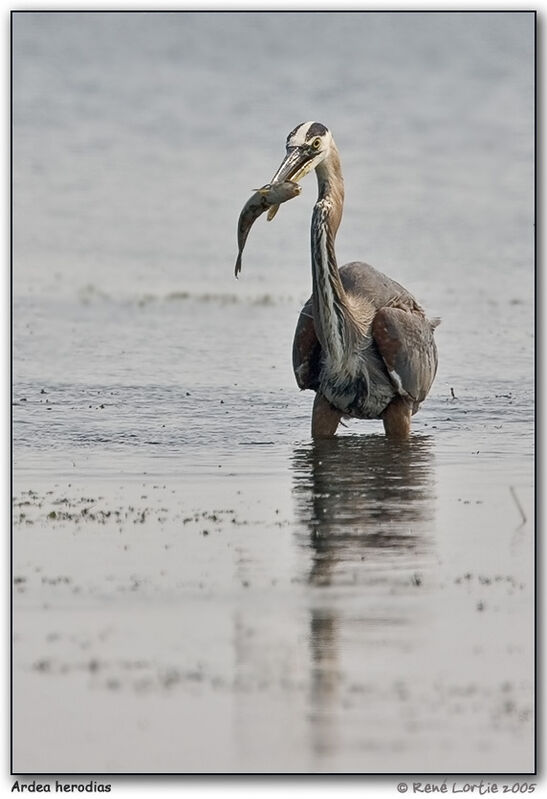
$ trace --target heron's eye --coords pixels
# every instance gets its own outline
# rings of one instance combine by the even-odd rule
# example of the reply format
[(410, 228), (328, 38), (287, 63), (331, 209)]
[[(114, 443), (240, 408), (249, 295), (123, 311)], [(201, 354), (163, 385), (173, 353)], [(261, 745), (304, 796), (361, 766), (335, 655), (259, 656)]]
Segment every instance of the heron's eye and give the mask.
[(312, 145), (313, 149), (317, 150), (318, 149), (320, 148), (321, 144), (321, 140), (320, 138), (316, 138), (313, 142)]

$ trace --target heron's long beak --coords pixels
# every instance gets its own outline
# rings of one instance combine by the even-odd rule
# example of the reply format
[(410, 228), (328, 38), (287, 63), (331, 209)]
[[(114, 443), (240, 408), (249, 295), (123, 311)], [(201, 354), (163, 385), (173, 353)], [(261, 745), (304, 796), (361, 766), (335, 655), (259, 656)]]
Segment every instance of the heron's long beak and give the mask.
[[(270, 183), (281, 183), (288, 180), (296, 182), (306, 175), (314, 166), (313, 159), (310, 159), (309, 155), (303, 152), (297, 147), (292, 147), (287, 150), (287, 153), (283, 161), (273, 177)], [(267, 220), (271, 221), (276, 215), (279, 205), (274, 205), (270, 207), (267, 216)]]
[(310, 171), (313, 167), (313, 161), (307, 153), (303, 152), (297, 147), (293, 147), (288, 149), (286, 156), (272, 179), (270, 183), (280, 183), (289, 180), (296, 182)]

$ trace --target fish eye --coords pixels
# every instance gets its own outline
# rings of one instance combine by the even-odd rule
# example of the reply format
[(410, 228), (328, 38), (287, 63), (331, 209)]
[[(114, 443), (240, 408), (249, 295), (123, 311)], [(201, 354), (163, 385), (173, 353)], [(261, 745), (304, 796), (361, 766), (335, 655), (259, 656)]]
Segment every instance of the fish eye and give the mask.
[(312, 143), (312, 148), (316, 150), (320, 148), (321, 144), (321, 140), (320, 138), (316, 138)]

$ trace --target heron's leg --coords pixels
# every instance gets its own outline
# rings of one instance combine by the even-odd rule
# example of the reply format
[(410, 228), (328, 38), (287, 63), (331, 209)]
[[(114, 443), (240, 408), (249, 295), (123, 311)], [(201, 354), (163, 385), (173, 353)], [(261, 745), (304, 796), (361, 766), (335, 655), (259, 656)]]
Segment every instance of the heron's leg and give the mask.
[(385, 432), (387, 437), (392, 439), (405, 440), (410, 436), (412, 408), (405, 398), (401, 397), (397, 397), (389, 404), (381, 416), (384, 426)]
[(328, 438), (333, 436), (336, 432), (342, 413), (334, 408), (325, 398), (321, 393), (317, 392), (314, 401), (312, 416), (312, 437), (317, 438)]

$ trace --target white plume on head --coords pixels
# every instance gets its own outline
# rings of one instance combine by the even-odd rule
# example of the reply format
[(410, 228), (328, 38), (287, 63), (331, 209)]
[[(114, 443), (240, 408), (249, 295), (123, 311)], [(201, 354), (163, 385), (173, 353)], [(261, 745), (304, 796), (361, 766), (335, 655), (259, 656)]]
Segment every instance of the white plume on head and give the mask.
[(321, 123), (312, 120), (307, 122), (302, 123), (292, 130), (287, 137), (287, 146), (298, 147), (307, 145), (312, 140), (317, 137), (324, 138), (327, 146), (332, 138), (329, 129)]

